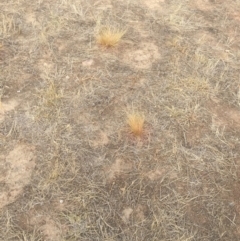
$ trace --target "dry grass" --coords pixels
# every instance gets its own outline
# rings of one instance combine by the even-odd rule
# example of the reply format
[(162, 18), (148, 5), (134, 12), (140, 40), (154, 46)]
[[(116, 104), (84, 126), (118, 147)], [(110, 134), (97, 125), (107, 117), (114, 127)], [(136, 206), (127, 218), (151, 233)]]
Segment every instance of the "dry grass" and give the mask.
[(0, 35), (4, 37), (8, 37), (9, 36), (13, 33), (15, 33), (17, 30), (17, 28), (14, 21), (13, 16), (2, 13), (0, 16)]
[(53, 80), (48, 80), (47, 83), (46, 87), (38, 91), (37, 96), (39, 100), (39, 104), (38, 105), (34, 107), (35, 111), (35, 114), (36, 118), (40, 118), (41, 119), (43, 118), (55, 120), (59, 114), (59, 107), (58, 109), (60, 99), (63, 98), (64, 95), (62, 90), (58, 88)]
[[(22, 240), (43, 241), (47, 240), (66, 241), (134, 241), (149, 240), (158, 241), (240, 241), (239, 189), (240, 171), (240, 140), (239, 37), (239, 5), (234, 1), (189, 1), (185, 0), (161, 1), (117, 1), (110, 0), (93, 1), (62, 0), (58, 1), (2, 0), (0, 6), (4, 11), (0, 15), (0, 94), (5, 113), (0, 118), (0, 206), (14, 194), (22, 182), (16, 182), (16, 188), (8, 188), (11, 162), (9, 153), (20, 145), (28, 146), (33, 157), (21, 170), (32, 170), (31, 179), (14, 201), (0, 209), (0, 240), (9, 241)], [(95, 42), (106, 47), (113, 47), (120, 43), (120, 47), (102, 51)], [(15, 161), (26, 160), (22, 151)], [(103, 27), (96, 25), (97, 19), (102, 19)], [(126, 26), (127, 33), (122, 29), (113, 26)], [(123, 135), (123, 126), (125, 131), (132, 134)], [(147, 113), (145, 118), (138, 110)]]
[(115, 27), (109, 26), (104, 26), (106, 27), (102, 27), (102, 29), (101, 29), (96, 37), (97, 43), (106, 47), (113, 47), (117, 45), (119, 43), (126, 32), (126, 30), (119, 29)]
[(132, 134), (139, 137), (139, 136), (143, 135), (144, 129), (144, 124), (145, 120), (144, 116), (138, 113), (131, 113), (133, 114), (128, 114), (127, 121), (128, 124), (130, 128)]
[(63, 93), (57, 89), (56, 85), (53, 81), (49, 81), (47, 88), (42, 91), (41, 94), (42, 101), (44, 105), (48, 107), (55, 106), (57, 102), (63, 95)]

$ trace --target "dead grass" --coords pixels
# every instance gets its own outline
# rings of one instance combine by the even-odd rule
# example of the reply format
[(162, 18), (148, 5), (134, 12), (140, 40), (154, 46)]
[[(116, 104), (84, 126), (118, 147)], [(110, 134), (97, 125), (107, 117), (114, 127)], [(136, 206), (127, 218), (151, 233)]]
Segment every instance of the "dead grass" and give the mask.
[(41, 94), (43, 105), (45, 105), (47, 107), (55, 106), (57, 102), (63, 95), (63, 93), (57, 89), (57, 88), (54, 82), (52, 81), (51, 80), (48, 84), (47, 88), (42, 91)]
[(128, 114), (127, 121), (128, 124), (130, 128), (132, 134), (139, 137), (143, 135), (144, 131), (144, 124), (145, 120), (144, 116), (138, 113), (131, 113), (133, 114)]
[(16, 32), (17, 30), (16, 24), (15, 24), (13, 16), (6, 14), (2, 13), (0, 16), (0, 35), (4, 37), (5, 38), (10, 36), (11, 34)]
[(105, 26), (103, 27), (102, 27), (98, 34), (97, 33), (96, 39), (98, 43), (98, 44), (102, 45), (106, 47), (113, 47), (119, 44), (119, 43), (126, 32), (126, 30), (119, 29), (115, 27), (111, 26)]
[[(93, 1), (61, 0), (57, 1), (1, 0), (0, 7), (3, 11), (0, 15), (0, 82), (1, 94), (0, 103), (4, 108), (0, 122), (0, 203), (5, 204), (0, 211), (0, 240), (68, 241), (111, 241), (153, 240), (168, 241), (240, 241), (240, 207), (239, 202), (240, 152), (239, 141), (240, 137), (239, 118), (240, 114), (239, 63), (239, 19), (237, 15), (239, 4), (234, 1), (189, 1), (185, 0), (167, 1), (115, 1), (111, 0)], [(35, 150), (29, 158), (22, 158), (25, 164), (24, 168), (9, 169), (12, 157), (19, 164), (19, 155), (9, 155), (20, 145), (30, 146)], [(16, 190), (8, 187), (12, 183), (26, 184), (19, 196)], [(106, 47), (120, 46), (103, 52), (94, 42)], [(24, 178), (20, 175), (22, 170), (28, 173), (29, 183), (23, 182)], [(114, 26), (124, 26), (128, 31), (122, 29)], [(95, 23), (101, 18), (103, 24)], [(146, 117), (136, 110), (144, 111)], [(34, 159), (36, 166), (30, 165)]]
[(141, 114), (137, 112), (135, 113), (128, 114), (127, 119), (127, 124), (129, 125), (131, 133), (135, 136), (139, 136), (138, 137), (142, 136), (144, 131), (144, 127), (145, 117)]
[(64, 96), (62, 90), (61, 90), (58, 88), (53, 80), (49, 80), (47, 83), (47, 86), (41, 90), (37, 93), (37, 97), (39, 98), (39, 105), (34, 108), (35, 110), (35, 115), (36, 117), (41, 119), (44, 118), (48, 119), (52, 119), (54, 120), (59, 114), (59, 103), (60, 99)]

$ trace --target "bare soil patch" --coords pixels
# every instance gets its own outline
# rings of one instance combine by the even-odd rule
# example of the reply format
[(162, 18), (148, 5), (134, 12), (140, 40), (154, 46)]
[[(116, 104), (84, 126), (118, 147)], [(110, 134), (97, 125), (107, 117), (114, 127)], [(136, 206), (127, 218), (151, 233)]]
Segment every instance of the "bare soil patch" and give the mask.
[(138, 69), (146, 69), (150, 68), (153, 63), (157, 60), (160, 59), (160, 54), (158, 48), (155, 44), (151, 43), (142, 43), (138, 48), (137, 50), (127, 52), (125, 58), (126, 62)]
[(226, 104), (217, 104), (215, 103), (211, 105), (210, 109), (213, 113), (213, 124), (217, 125), (219, 127), (230, 129), (232, 128), (233, 130), (238, 131), (239, 131), (240, 125), (240, 110), (239, 108), (227, 106)]
[(148, 8), (149, 7), (151, 9), (163, 10), (162, 9), (161, 3), (162, 4), (166, 1), (164, 0), (152, 0), (148, 1), (144, 1)]
[(6, 102), (0, 102), (0, 121), (1, 123), (4, 119), (5, 114), (10, 111), (14, 110), (14, 109), (19, 103), (15, 100), (14, 99)]
[(22, 193), (24, 187), (30, 183), (32, 174), (35, 164), (34, 148), (30, 146), (24, 145), (17, 145), (6, 157), (1, 160), (1, 183), (4, 184), (1, 194), (0, 199), (0, 208), (1, 208), (8, 204), (14, 202), (18, 195)]
[(118, 177), (124, 175), (123, 173), (127, 171), (130, 171), (132, 167), (132, 164), (128, 162), (121, 159), (116, 159), (114, 163), (106, 170), (107, 176), (107, 180), (111, 182), (112, 181), (113, 181)]

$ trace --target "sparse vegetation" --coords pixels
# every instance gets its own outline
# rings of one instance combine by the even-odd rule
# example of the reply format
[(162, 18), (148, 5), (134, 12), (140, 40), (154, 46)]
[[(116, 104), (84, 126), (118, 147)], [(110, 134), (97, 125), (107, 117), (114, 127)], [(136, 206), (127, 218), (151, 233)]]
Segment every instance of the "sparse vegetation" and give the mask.
[(66, 0), (41, 0), (37, 1), (23, 0), (1, 0), (0, 5), (0, 171), (0, 240), (7, 241), (23, 240), (30, 241), (194, 241), (240, 241), (240, 143), (240, 100), (239, 77), (240, 29), (239, 18), (240, 7), (239, 1), (137, 0), (133, 1), (107, 0), (98, 1)]

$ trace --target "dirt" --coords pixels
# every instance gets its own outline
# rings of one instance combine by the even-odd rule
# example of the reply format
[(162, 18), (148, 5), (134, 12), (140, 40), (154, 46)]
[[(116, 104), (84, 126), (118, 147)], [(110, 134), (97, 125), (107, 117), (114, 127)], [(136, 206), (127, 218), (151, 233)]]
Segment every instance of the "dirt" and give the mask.
[(1, 159), (1, 164), (0, 164), (2, 168), (1, 173), (1, 177), (0, 182), (4, 185), (1, 193), (0, 200), (0, 208), (3, 208), (4, 206), (14, 202), (23, 191), (24, 187), (29, 184), (31, 180), (31, 176), (36, 164), (35, 165), (34, 147), (22, 144), (15, 146), (15, 147), (6, 157)]
[(99, 131), (101, 132), (97, 135), (96, 140), (94, 140), (90, 142), (93, 147), (96, 148), (107, 145), (109, 142), (109, 140), (108, 136), (105, 132), (101, 131)]
[(45, 221), (45, 224), (39, 229), (42, 231), (43, 235), (44, 236), (46, 241), (50, 241), (61, 240), (62, 232), (61, 230), (51, 218), (47, 218), (43, 221)]
[(148, 0), (150, 1), (145, 0), (144, 2), (147, 6), (148, 7), (151, 9), (157, 10), (155, 9), (159, 10), (157, 11), (162, 10), (161, 4), (162, 4), (166, 1), (164, 0)]
[(136, 209), (135, 207), (134, 213), (136, 217), (136, 218), (139, 222), (143, 222), (145, 220), (146, 216), (146, 213), (145, 215), (147, 208), (140, 204), (138, 205), (137, 205)]
[(40, 213), (42, 212), (36, 209), (32, 209), (20, 217), (18, 221), (20, 226), (25, 229), (30, 230), (34, 230), (35, 227), (38, 227), (44, 238), (44, 240), (51, 241), (62, 240), (62, 234), (67, 231), (67, 227), (64, 227), (57, 223), (49, 216), (45, 213)]
[(153, 43), (142, 43), (138, 48), (138, 50), (128, 52), (125, 57), (125, 61), (127, 62), (134, 67), (140, 69), (146, 69), (150, 68), (152, 64), (156, 61), (160, 59), (160, 54), (157, 46)]
[(229, 105), (218, 103), (220, 104), (212, 103), (210, 106), (210, 110), (213, 114), (213, 125), (220, 128), (228, 129), (232, 129), (238, 131), (240, 130), (240, 109), (239, 109), (235, 107), (227, 106)]
[(5, 116), (7, 113), (8, 112), (9, 112), (15, 109), (15, 107), (17, 107), (19, 103), (18, 102), (17, 100), (12, 99), (12, 100), (1, 102), (0, 103), (0, 123), (4, 121)]
[(125, 223), (128, 223), (130, 218), (131, 213), (132, 215), (133, 209), (129, 207), (127, 208), (125, 208), (122, 212), (122, 218)]
[(209, 11), (213, 10), (214, 5), (213, 5), (211, 0), (198, 0), (194, 1), (194, 4), (196, 8), (202, 11)]
[(131, 162), (120, 159), (116, 159), (114, 163), (113, 163), (108, 167), (106, 169), (106, 178), (108, 182), (113, 182), (118, 176), (122, 176), (124, 172), (129, 172), (132, 168), (132, 164)]
[(164, 177), (165, 171), (166, 173), (165, 169), (160, 170), (158, 169), (154, 171), (151, 171), (147, 174), (148, 178), (152, 181), (158, 180)]

